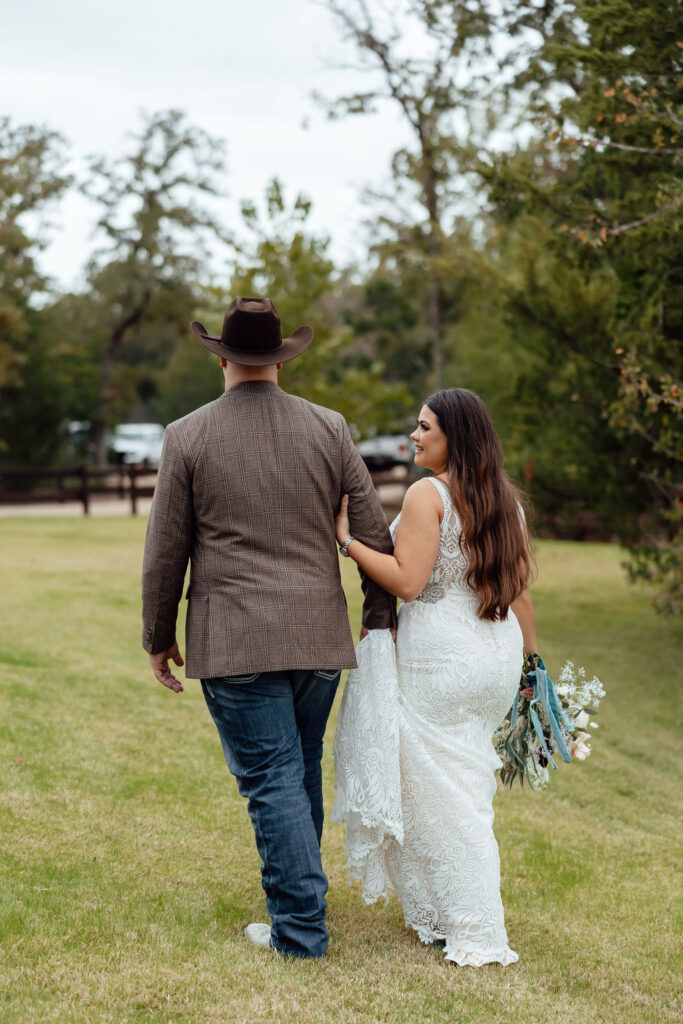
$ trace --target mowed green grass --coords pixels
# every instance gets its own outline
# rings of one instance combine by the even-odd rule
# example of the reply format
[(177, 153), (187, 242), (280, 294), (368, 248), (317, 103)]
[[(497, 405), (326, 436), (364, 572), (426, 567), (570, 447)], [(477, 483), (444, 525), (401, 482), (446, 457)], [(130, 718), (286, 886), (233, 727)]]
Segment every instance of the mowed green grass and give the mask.
[[(607, 689), (589, 761), (561, 767), (546, 794), (498, 793), (495, 806), (508, 934), (521, 959), (512, 967), (456, 968), (405, 930), (397, 902), (367, 908), (345, 877), (342, 826), (327, 823), (322, 856), (329, 875), (330, 951), (324, 962), (289, 961), (250, 946), (241, 934), (247, 922), (265, 919), (258, 860), (248, 815), (222, 759), (220, 744), (195, 680), (176, 696), (154, 681), (140, 646), (139, 574), (145, 526), (144, 519), (13, 519), (0, 520), (0, 773), (0, 1020), (5, 1024), (132, 1022), (388, 1022), (659, 1022), (681, 1020), (676, 913), (680, 846), (680, 628), (652, 613), (647, 592), (626, 583), (616, 547), (543, 542), (538, 548), (539, 578), (534, 588), (541, 651), (553, 672), (569, 657), (600, 676)], [(341, 563), (355, 630), (359, 626), (360, 592), (352, 563)], [(332, 719), (324, 762), (327, 811), (333, 803)]]

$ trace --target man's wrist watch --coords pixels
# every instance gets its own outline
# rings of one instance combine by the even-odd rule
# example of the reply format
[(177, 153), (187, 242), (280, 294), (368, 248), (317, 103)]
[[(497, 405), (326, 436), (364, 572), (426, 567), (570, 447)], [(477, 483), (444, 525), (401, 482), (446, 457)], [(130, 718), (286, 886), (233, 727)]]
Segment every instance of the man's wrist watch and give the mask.
[(350, 557), (349, 555), (348, 548), (351, 542), (357, 539), (349, 535), (343, 542), (340, 546), (340, 552), (342, 556), (346, 557)]

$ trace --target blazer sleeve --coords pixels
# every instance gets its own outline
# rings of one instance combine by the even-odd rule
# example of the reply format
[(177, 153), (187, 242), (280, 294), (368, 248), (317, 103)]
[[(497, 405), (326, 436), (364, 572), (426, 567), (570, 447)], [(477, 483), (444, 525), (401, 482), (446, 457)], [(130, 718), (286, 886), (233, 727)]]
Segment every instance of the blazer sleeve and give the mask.
[(191, 478), (173, 424), (166, 429), (146, 536), (143, 563), (142, 586), (143, 618), (143, 647), (150, 654), (161, 652), (172, 646), (176, 638), (176, 618), (192, 543), (194, 522)]
[[(389, 554), (393, 553), (393, 542), (380, 501), (367, 469), (350, 435), (347, 424), (342, 417), (342, 493), (349, 496), (348, 514), (351, 534), (363, 543), (380, 552)], [(364, 600), (362, 614), (362, 625), (369, 629), (395, 628), (397, 624), (396, 598), (373, 581), (359, 568)]]

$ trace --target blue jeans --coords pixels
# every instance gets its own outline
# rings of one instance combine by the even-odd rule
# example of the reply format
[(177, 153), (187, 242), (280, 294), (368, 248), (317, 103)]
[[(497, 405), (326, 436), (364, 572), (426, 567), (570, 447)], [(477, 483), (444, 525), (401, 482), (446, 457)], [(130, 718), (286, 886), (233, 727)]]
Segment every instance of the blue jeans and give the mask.
[(202, 687), (207, 704), (217, 728), (228, 768), (236, 778), (240, 794), (247, 798), (261, 864), (262, 881), (271, 922), (271, 944), (282, 953), (299, 957), (319, 957), (325, 954), (329, 938), (325, 922), (327, 879), (322, 868), (320, 845), (324, 821), (321, 766), (324, 732), (340, 678), (340, 670), (291, 670), (202, 679)]

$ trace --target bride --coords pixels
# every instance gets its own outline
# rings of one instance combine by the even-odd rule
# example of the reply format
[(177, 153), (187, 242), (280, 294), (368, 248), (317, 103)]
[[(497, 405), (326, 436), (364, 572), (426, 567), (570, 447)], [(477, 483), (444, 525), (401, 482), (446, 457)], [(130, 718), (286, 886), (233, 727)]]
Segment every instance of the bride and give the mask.
[(508, 944), (500, 892), (500, 861), (493, 829), (494, 772), (500, 765), (491, 737), (510, 708), (520, 681), (524, 651), (536, 651), (534, 616), (527, 586), (530, 570), (529, 544), (518, 492), (504, 473), (502, 450), (489, 413), (479, 396), (462, 388), (437, 392), (424, 403), (414, 434), (415, 464), (435, 473), (408, 488), (401, 513), (392, 525), (394, 555), (380, 554), (350, 536), (345, 498), (335, 524), (341, 549), (371, 578), (402, 600), (395, 648), (389, 630), (363, 634), (357, 650), (358, 668), (350, 673), (341, 708), (335, 744), (336, 798), (332, 818), (346, 822), (350, 876), (362, 880), (364, 898), (370, 903), (394, 890), (401, 903), (405, 920), (423, 942), (443, 945), (446, 960), (462, 965), (511, 964), (519, 958)]

